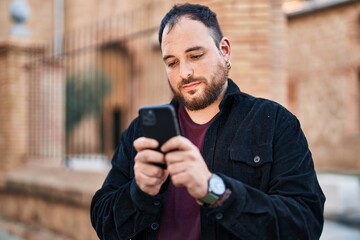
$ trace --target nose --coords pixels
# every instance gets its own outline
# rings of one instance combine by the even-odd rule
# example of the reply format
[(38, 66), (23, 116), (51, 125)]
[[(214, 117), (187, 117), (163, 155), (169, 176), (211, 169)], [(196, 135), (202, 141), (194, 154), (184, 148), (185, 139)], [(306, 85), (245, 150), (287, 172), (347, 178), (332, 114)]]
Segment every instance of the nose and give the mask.
[(179, 74), (182, 79), (187, 79), (193, 75), (193, 69), (191, 65), (189, 63), (183, 62), (184, 63), (180, 63)]

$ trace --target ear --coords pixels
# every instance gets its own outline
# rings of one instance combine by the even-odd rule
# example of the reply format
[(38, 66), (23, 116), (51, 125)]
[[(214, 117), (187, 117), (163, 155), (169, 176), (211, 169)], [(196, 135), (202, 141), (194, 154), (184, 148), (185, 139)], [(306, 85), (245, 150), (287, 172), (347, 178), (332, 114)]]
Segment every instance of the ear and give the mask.
[(223, 37), (220, 42), (219, 45), (219, 49), (221, 53), (224, 57), (225, 61), (229, 61), (231, 57), (231, 45), (229, 39), (225, 37)]

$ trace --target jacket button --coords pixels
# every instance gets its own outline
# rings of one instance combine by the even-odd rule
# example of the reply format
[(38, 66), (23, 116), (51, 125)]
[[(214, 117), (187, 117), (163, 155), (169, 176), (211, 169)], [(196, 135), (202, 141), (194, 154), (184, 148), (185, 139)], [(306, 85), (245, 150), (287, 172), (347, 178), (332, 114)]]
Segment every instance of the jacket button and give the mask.
[(255, 156), (253, 160), (254, 160), (255, 163), (259, 163), (261, 159), (259, 156)]
[(159, 206), (160, 205), (160, 201), (156, 201), (152, 204), (154, 204), (154, 206)]
[(159, 228), (159, 224), (157, 222), (153, 222), (151, 225), (151, 229), (153, 230), (157, 230)]
[(216, 217), (217, 220), (221, 220), (223, 218), (223, 214), (221, 213), (217, 213), (215, 217)]

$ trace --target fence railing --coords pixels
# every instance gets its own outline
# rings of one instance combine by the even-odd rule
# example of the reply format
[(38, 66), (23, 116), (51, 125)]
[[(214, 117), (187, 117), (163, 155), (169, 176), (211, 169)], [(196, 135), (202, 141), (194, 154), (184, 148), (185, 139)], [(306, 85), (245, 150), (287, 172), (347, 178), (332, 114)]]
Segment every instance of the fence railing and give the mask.
[[(138, 106), (143, 103), (158, 101), (162, 98), (169, 99), (169, 94), (163, 92), (164, 87), (156, 87), (158, 81), (167, 88), (165, 76), (159, 65), (161, 57), (159, 48), (154, 40), (157, 32), (157, 27), (152, 26), (148, 16), (151, 12), (148, 7), (108, 19), (95, 25), (65, 35), (62, 48), (63, 52), (55, 57), (52, 44), (46, 44), (38, 48), (42, 50), (31, 54), (32, 60), (28, 66), (29, 82), (29, 158), (55, 158), (60, 159), (71, 165), (71, 161), (80, 159), (97, 160), (110, 159), (119, 140), (121, 132), (136, 114)], [(153, 83), (157, 92), (150, 91)], [(156, 79), (154, 84), (151, 79)]]

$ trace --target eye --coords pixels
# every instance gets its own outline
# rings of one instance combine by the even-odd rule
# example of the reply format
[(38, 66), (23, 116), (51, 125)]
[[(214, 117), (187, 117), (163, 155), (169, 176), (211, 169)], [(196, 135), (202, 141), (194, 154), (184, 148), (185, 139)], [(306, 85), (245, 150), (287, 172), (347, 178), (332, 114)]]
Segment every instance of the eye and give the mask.
[(175, 66), (177, 62), (178, 61), (172, 61), (168, 63), (167, 62), (167, 67), (171, 68)]
[(201, 53), (200, 54), (196, 54), (191, 56), (191, 59), (199, 59), (200, 58), (205, 54)]

